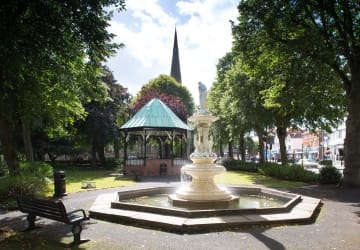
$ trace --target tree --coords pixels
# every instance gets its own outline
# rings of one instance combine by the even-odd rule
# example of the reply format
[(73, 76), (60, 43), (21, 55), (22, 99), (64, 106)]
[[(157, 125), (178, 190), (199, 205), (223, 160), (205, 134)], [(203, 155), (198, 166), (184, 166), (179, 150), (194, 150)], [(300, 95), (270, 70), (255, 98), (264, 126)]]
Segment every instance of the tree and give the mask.
[(228, 148), (229, 156), (231, 157), (233, 156), (232, 143), (233, 139), (230, 135), (229, 130), (229, 118), (223, 112), (224, 107), (227, 107), (227, 101), (230, 99), (223, 99), (228, 95), (224, 95), (227, 90), (226, 82), (225, 81), (226, 73), (231, 67), (233, 63), (233, 54), (229, 52), (221, 58), (220, 58), (216, 66), (217, 73), (216, 79), (211, 88), (208, 94), (207, 101), (207, 105), (212, 114), (220, 117), (218, 124), (218, 128), (213, 130), (215, 135), (216, 133), (219, 140), (215, 140), (214, 143), (220, 150), (219, 154), (223, 157), (224, 155), (223, 148), (223, 144), (227, 144)]
[[(294, 13), (299, 10), (297, 3), (291, 6), (280, 1), (271, 2), (267, 1), (245, 1), (239, 4), (239, 25), (233, 25), (233, 33), (235, 40), (235, 49), (249, 66), (258, 79), (266, 79), (271, 86), (262, 92), (265, 106), (273, 113), (280, 143), (282, 158), (286, 157), (285, 139), (287, 126), (308, 126), (314, 129), (318, 127), (328, 130), (342, 119), (344, 112), (343, 106), (344, 100), (344, 95), (341, 89), (339, 80), (335, 78), (334, 69), (329, 66), (301, 53), (302, 52), (294, 48), (298, 45), (312, 41), (313, 36), (303, 38), (304, 32), (309, 35), (307, 27), (303, 26), (301, 30), (298, 25), (292, 26), (288, 24), (299, 17)], [(304, 41), (293, 42), (301, 36)], [(305, 16), (302, 15), (298, 21)]]
[[(96, 166), (97, 156), (104, 167), (106, 159), (105, 158), (105, 146), (111, 143), (117, 144), (119, 140), (118, 136), (120, 124), (124, 123), (126, 118), (126, 107), (128, 104), (130, 96), (126, 88), (116, 83), (116, 81), (111, 71), (106, 66), (104, 68), (102, 79), (103, 83), (107, 86), (109, 98), (103, 101), (93, 101), (84, 105), (87, 113), (86, 119), (82, 122), (79, 122), (78, 127), (79, 133), (85, 133), (89, 146), (91, 144), (92, 166)], [(114, 150), (118, 150), (115, 145)]]
[(209, 105), (212, 111), (221, 116), (226, 124), (228, 138), (231, 143), (234, 139), (239, 138), (240, 151), (243, 156), (245, 152), (244, 135), (251, 130), (255, 130), (259, 138), (260, 161), (264, 162), (264, 135), (265, 127), (272, 123), (270, 114), (264, 107), (262, 97), (260, 93), (264, 88), (263, 81), (257, 81), (254, 77), (250, 77), (245, 73), (247, 66), (235, 57), (235, 53), (228, 53), (218, 63), (217, 79), (209, 93)]
[[(247, 29), (259, 33), (265, 33), (271, 38), (272, 44), (280, 44), (284, 47), (309, 61), (316, 61), (329, 68), (328, 74), (336, 74), (341, 81), (346, 95), (346, 106), (348, 115), (346, 123), (345, 156), (344, 182), (351, 185), (360, 185), (360, 150), (358, 146), (360, 142), (360, 60), (360, 40), (359, 36), (360, 30), (360, 4), (357, 0), (333, 1), (284, 1), (280, 0), (272, 1), (267, 0), (255, 1), (250, 0), (241, 2), (238, 7), (241, 18), (248, 23)], [(332, 89), (334, 82), (332, 81), (327, 84), (325, 89)], [(334, 106), (339, 104), (334, 102)]]
[[(0, 139), (4, 149), (4, 156), (11, 174), (15, 175), (19, 173), (19, 166), (17, 160), (18, 146), (15, 139), (18, 133), (19, 121), (23, 122), (24, 130), (29, 130), (31, 122), (46, 114), (53, 124), (48, 129), (49, 133), (63, 131), (77, 119), (84, 117), (85, 113), (81, 103), (96, 98), (104, 98), (105, 92), (98, 77), (101, 72), (101, 63), (120, 46), (111, 42), (113, 35), (106, 30), (111, 14), (103, 9), (112, 5), (118, 6), (119, 10), (124, 10), (124, 0), (70, 1), (57, 0), (45, 1), (8, 1), (1, 2), (0, 9), (1, 20), (0, 31), (1, 35), (0, 46), (0, 90), (2, 94), (0, 100)], [(25, 140), (29, 140), (30, 136), (26, 136)]]
[(146, 84), (142, 88), (134, 100), (134, 109), (137, 111), (149, 101), (155, 97), (159, 98), (161, 100), (171, 108), (174, 113), (181, 119), (186, 122), (188, 116), (192, 115), (194, 108), (194, 104), (192, 96), (186, 87), (175, 81), (175, 79), (170, 76), (166, 75), (160, 75), (156, 78), (151, 80)]

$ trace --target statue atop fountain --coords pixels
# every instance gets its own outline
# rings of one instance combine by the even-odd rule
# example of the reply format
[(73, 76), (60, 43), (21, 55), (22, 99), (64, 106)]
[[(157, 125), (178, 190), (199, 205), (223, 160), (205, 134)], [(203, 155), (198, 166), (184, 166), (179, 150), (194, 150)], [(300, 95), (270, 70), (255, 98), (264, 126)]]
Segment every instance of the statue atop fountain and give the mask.
[(214, 177), (226, 171), (224, 167), (214, 163), (217, 158), (216, 154), (212, 152), (213, 138), (209, 133), (211, 124), (219, 119), (218, 117), (212, 115), (208, 110), (206, 105), (207, 93), (206, 86), (200, 82), (198, 83), (199, 95), (199, 110), (189, 118), (189, 121), (193, 122), (196, 128), (194, 138), (194, 143), (195, 151), (189, 156), (193, 163), (194, 164), (183, 166), (182, 171), (191, 176), (192, 180), (190, 184), (185, 186), (182, 186), (175, 194), (169, 195), (169, 199), (174, 205), (182, 207), (197, 207), (206, 208), (223, 207), (230, 208), (236, 206), (238, 203), (239, 198), (231, 194), (226, 188), (222, 188), (216, 185), (214, 181)]
[(207, 93), (207, 89), (206, 85), (205, 85), (201, 82), (198, 83), (199, 97), (199, 112), (202, 113), (208, 113), (206, 105)]

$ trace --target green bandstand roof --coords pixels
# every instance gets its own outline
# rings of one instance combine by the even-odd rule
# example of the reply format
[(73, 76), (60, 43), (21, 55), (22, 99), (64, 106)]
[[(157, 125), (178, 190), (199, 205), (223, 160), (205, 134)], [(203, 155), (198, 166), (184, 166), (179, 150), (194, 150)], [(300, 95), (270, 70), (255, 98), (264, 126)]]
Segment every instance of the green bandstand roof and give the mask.
[(191, 128), (186, 124), (165, 104), (161, 100), (154, 98), (145, 105), (128, 121), (119, 129), (124, 130), (139, 130), (146, 129), (165, 130), (169, 129), (174, 130), (191, 130)]

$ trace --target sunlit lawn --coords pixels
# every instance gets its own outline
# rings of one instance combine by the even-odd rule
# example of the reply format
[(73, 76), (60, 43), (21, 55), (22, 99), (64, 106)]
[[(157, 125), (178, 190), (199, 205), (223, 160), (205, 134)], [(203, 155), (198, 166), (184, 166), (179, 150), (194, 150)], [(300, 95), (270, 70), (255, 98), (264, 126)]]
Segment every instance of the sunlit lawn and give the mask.
[[(87, 181), (95, 182), (97, 189), (135, 185), (133, 178), (129, 178), (118, 175), (114, 175), (114, 171), (98, 170), (69, 169), (65, 171), (66, 185), (66, 192), (70, 193), (88, 190), (92, 190), (82, 188), (82, 182)], [(215, 178), (216, 182), (222, 184), (247, 185), (258, 184), (273, 188), (292, 188), (307, 185), (306, 183), (300, 182), (288, 181), (280, 180), (270, 177), (264, 176), (258, 173), (245, 172), (235, 171), (228, 171), (225, 173), (220, 175)], [(53, 189), (53, 182), (50, 187)]]
[(215, 177), (216, 182), (222, 184), (248, 185), (257, 184), (272, 188), (293, 188), (301, 186), (308, 185), (307, 183), (281, 180), (266, 176), (259, 174), (261, 173), (257, 173), (238, 171), (228, 171), (225, 173)]
[[(95, 182), (96, 189), (102, 189), (106, 188), (127, 186), (135, 184), (134, 180), (130, 178), (124, 177), (120, 175), (114, 175), (117, 173), (113, 171), (103, 170), (94, 170), (72, 169), (65, 170), (66, 186), (66, 193), (70, 193), (88, 190), (90, 190), (82, 188), (82, 182), (87, 181)], [(50, 184), (53, 186), (53, 183)]]

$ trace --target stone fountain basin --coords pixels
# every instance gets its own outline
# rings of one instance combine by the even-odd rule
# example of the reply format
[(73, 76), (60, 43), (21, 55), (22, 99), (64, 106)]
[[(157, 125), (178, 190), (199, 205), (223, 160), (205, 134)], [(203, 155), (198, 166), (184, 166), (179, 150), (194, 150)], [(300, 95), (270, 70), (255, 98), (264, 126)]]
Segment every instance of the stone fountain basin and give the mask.
[(89, 211), (90, 217), (116, 223), (127, 224), (143, 227), (148, 227), (156, 229), (180, 233), (191, 233), (218, 230), (230, 230), (228, 229), (252, 225), (260, 225), (306, 223), (312, 223), (321, 204), (321, 200), (310, 197), (259, 187), (246, 187), (236, 186), (227, 188), (234, 194), (240, 196), (246, 194), (262, 194), (279, 199), (286, 199), (287, 201), (284, 205), (276, 207), (259, 208), (215, 209), (202, 209), (188, 210), (174, 207), (168, 208), (155, 206), (141, 205), (122, 201), (143, 196), (149, 196), (159, 194), (170, 194), (174, 193), (177, 187), (164, 186), (166, 187), (158, 187), (137, 189), (106, 194), (98, 196)]
[(276, 207), (256, 208), (204, 208), (196, 206), (186, 209), (179, 207), (165, 207), (137, 204), (127, 200), (139, 197), (156, 195), (161, 194), (171, 194), (177, 191), (173, 188), (165, 187), (156, 187), (158, 188), (144, 189), (134, 191), (118, 192), (118, 200), (111, 202), (111, 207), (136, 211), (147, 212), (168, 215), (172, 215), (190, 218), (227, 215), (238, 215), (256, 213), (268, 214), (269, 213), (277, 213), (289, 210), (297, 203), (301, 201), (301, 197), (298, 195), (280, 192), (274, 190), (259, 188), (231, 187), (233, 188), (226, 188), (234, 195), (240, 196), (240, 203), (242, 195), (262, 195), (267, 197), (286, 201), (284, 205)]

